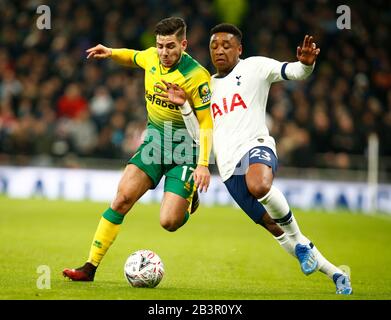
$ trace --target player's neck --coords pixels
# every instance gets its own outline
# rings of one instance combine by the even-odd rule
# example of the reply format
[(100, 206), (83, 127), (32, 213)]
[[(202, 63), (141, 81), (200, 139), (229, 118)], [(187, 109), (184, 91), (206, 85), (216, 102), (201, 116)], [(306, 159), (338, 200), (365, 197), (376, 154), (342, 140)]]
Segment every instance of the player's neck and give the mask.
[(238, 59), (236, 63), (230, 68), (225, 70), (217, 70), (217, 76), (218, 78), (222, 78), (228, 75), (236, 66), (240, 61), (240, 59)]
[(181, 61), (183, 56), (183, 52), (182, 52), (178, 60), (170, 66), (165, 66), (160, 62), (161, 69), (166, 72), (179, 65)]

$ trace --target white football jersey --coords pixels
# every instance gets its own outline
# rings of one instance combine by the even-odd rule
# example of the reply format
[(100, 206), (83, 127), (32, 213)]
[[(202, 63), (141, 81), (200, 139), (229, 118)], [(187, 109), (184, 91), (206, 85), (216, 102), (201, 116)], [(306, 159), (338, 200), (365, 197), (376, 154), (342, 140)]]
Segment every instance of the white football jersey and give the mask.
[(272, 83), (287, 78), (285, 71), (287, 64), (269, 58), (257, 56), (248, 58), (240, 61), (229, 74), (222, 78), (212, 76), (211, 83), (212, 94), (211, 99), (211, 112), (214, 124), (213, 147), (219, 171), (223, 181), (227, 180), (234, 172), (236, 166), (245, 154), (255, 146), (266, 146), (273, 150), (276, 155), (275, 141), (269, 134), (266, 124), (266, 107), (269, 90)]

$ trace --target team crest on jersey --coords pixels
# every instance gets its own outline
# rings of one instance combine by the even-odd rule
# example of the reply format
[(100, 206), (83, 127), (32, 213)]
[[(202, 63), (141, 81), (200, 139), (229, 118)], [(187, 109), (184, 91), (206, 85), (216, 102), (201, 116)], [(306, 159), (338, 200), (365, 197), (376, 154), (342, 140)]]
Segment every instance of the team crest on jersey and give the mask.
[(199, 95), (201, 99), (203, 104), (210, 101), (211, 97), (211, 92), (209, 88), (207, 81), (206, 83), (204, 83), (198, 87)]
[(237, 82), (237, 86), (240, 86), (241, 82), (240, 81), (241, 76), (239, 75), (240, 76), (236, 76)]
[(183, 187), (185, 189), (188, 191), (190, 191), (190, 183), (188, 182), (186, 182)]

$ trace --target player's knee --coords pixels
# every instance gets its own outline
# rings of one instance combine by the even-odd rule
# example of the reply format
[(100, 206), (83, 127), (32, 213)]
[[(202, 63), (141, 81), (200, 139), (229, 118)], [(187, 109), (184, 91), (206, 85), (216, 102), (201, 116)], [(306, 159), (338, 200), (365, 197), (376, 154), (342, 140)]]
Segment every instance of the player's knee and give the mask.
[(167, 218), (161, 218), (160, 221), (161, 226), (165, 229), (170, 232), (173, 232), (177, 230), (180, 226), (180, 224), (175, 219)]
[(259, 199), (264, 197), (270, 190), (272, 185), (271, 181), (266, 180), (268, 179), (264, 179), (261, 181), (247, 182), (247, 186), (249, 190), (249, 191), (255, 198)]
[(116, 197), (112, 203), (111, 206), (112, 209), (122, 214), (126, 214), (131, 208), (133, 205), (135, 201), (136, 200), (132, 197), (122, 193), (118, 193)]

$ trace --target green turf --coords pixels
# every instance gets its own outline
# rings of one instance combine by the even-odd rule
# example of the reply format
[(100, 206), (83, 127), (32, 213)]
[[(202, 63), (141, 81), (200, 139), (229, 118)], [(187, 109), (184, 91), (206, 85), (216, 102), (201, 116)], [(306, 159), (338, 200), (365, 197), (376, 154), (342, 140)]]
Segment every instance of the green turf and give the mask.
[[(176, 232), (170, 233), (159, 227), (159, 205), (136, 205), (124, 221), (121, 232), (100, 266), (93, 283), (80, 283), (68, 281), (62, 277), (61, 272), (64, 267), (77, 267), (85, 261), (94, 232), (101, 214), (108, 204), (85, 202), (74, 202), (37, 200), (17, 200), (0, 197), (0, 233), (1, 237), (0, 254), (0, 299), (209, 299), (249, 299), (253, 300), (270, 299), (391, 299), (391, 274), (388, 269), (391, 265), (391, 219), (387, 216), (368, 216), (343, 212), (334, 213), (294, 211), (302, 230), (317, 246), (329, 260), (337, 265), (346, 265), (350, 267), (354, 293), (351, 297), (335, 296), (333, 283), (323, 274), (317, 273), (307, 277), (302, 274), (297, 261), (287, 254), (266, 231), (254, 223), (239, 210), (229, 207), (201, 207), (185, 226)], [(123, 275), (123, 265), (129, 253), (144, 248), (157, 252), (164, 262), (166, 273), (160, 285), (153, 289), (130, 288)], [(38, 289), (36, 283), (39, 276), (36, 269), (41, 265), (48, 265), (51, 271), (51, 289)]]

